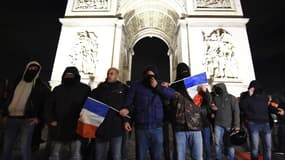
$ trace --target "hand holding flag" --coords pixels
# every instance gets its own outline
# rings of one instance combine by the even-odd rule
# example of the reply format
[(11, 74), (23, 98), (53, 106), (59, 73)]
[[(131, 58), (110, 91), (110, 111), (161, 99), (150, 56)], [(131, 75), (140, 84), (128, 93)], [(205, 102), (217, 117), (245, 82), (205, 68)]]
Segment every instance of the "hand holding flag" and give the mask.
[(182, 81), (183, 81), (186, 89), (187, 89), (189, 96), (193, 98), (196, 95), (197, 91), (197, 87), (201, 85), (207, 84), (208, 82), (206, 74), (206, 72), (205, 72), (192, 76), (187, 77), (181, 80), (176, 81), (171, 83), (171, 84), (176, 83)]
[[(104, 120), (107, 113), (108, 113), (109, 109), (111, 109), (117, 112), (119, 112), (118, 110), (113, 107), (107, 105), (90, 97), (88, 97), (85, 102), (80, 114), (80, 116), (77, 124), (77, 128), (76, 132), (81, 136), (85, 138), (95, 138), (97, 128), (99, 127)], [(126, 117), (130, 118), (128, 115)]]

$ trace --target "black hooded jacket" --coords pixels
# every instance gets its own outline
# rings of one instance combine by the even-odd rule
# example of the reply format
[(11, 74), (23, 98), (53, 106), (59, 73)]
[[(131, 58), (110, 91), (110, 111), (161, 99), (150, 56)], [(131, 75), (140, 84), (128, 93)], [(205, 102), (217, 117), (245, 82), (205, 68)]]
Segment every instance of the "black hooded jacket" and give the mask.
[[(91, 97), (102, 102), (119, 110), (122, 108), (125, 100), (128, 89), (128, 87), (124, 84), (118, 81), (112, 83), (108, 83), (106, 81), (98, 85), (98, 87), (93, 90), (92, 89)], [(115, 137), (119, 136), (122, 136), (124, 132), (123, 123), (123, 119), (119, 114), (119, 113), (111, 109), (110, 109), (107, 114), (103, 122), (99, 127), (96, 132), (96, 137), (99, 138), (106, 140), (111, 140), (109, 139)]]
[(244, 114), (245, 114), (245, 118), (250, 121), (258, 123), (265, 123), (270, 122), (269, 115), (270, 111), (269, 104), (269, 97), (263, 92), (262, 88), (259, 83), (255, 80), (251, 82), (248, 88), (254, 88), (254, 92), (252, 96), (249, 96), (249, 95), (242, 98), (240, 102), (240, 107)]
[(240, 128), (240, 110), (238, 104), (237, 98), (232, 95), (228, 93), (226, 86), (224, 83), (219, 83), (213, 86), (213, 91), (217, 94), (213, 97), (213, 101), (218, 108), (217, 112), (216, 110), (215, 123), (217, 125), (219, 125), (223, 127), (230, 128)]
[(80, 82), (80, 76), (77, 68), (73, 67), (67, 67), (63, 74), (63, 75), (68, 72), (74, 74), (75, 76), (72, 83), (65, 84), (64, 77), (62, 80), (62, 84), (54, 88), (45, 107), (46, 111), (46, 120), (49, 125), (50, 122), (57, 121), (59, 126), (50, 128), (51, 133), (51, 137), (55, 140), (64, 142), (68, 142), (77, 139), (78, 137), (76, 133), (77, 122), (82, 108), (86, 99), (90, 94), (91, 90), (89, 86)]

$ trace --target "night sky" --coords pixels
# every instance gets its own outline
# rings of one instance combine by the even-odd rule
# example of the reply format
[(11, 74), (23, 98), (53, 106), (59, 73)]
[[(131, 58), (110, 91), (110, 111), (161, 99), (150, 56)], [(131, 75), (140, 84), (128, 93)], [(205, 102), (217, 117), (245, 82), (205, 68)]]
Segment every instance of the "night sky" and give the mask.
[[(43, 65), (42, 78), (49, 81), (51, 74), (59, 37), (61, 26), (58, 19), (64, 17), (67, 0), (48, 0), (44, 1), (32, 0), (6, 0), (6, 2), (1, 2), (0, 7), (0, 13), (1, 17), (0, 22), (1, 43), (0, 48), (0, 77), (7, 77), (12, 80), (17, 76), (22, 73), (27, 62), (31, 60), (37, 60)], [(247, 28), (256, 76), (256, 77), (268, 91), (273, 92), (285, 87), (285, 77), (284, 73), (285, 65), (285, 29), (285, 7), (282, 0), (277, 0), (271, 1), (265, 0), (242, 0), (243, 11), (246, 18), (250, 18)]]

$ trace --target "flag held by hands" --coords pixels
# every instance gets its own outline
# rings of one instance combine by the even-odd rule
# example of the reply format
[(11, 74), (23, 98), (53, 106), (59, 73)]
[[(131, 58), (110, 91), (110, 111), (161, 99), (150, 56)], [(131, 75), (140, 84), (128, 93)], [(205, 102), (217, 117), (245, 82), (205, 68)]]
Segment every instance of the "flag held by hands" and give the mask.
[(77, 126), (76, 132), (82, 137), (87, 138), (95, 138), (96, 132), (97, 129), (104, 120), (107, 113), (109, 109), (109, 106), (96, 100), (89, 97), (88, 97), (85, 102), (80, 114), (80, 117), (78, 121)]
[(185, 87), (186, 88), (188, 93), (191, 98), (195, 98), (193, 97), (198, 93), (197, 88), (199, 86), (205, 84), (209, 83), (208, 82), (206, 74), (206, 72), (205, 72), (192, 76), (184, 78), (183, 80)]

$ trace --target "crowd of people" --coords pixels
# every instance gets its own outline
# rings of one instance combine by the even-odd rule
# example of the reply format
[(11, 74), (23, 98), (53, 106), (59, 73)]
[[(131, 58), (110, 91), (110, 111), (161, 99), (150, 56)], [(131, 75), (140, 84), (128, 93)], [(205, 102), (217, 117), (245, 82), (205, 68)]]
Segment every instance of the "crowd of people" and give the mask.
[[(1, 160), (11, 160), (16, 147), (19, 152), (19, 156), (24, 160), (33, 160), (32, 152), (39, 150), (40, 146), (43, 142), (42, 137), (43, 128), (47, 126), (48, 132), (45, 142), (46, 159), (53, 160), (69, 159), (74, 160), (128, 160), (128, 150), (129, 132), (135, 131), (135, 144), (136, 159), (141, 160), (149, 159), (154, 160), (186, 160), (188, 148), (192, 160), (212, 159), (221, 160), (225, 158), (229, 160), (235, 160), (235, 148), (231, 138), (232, 134), (247, 130), (251, 159), (256, 160), (261, 152), (259, 143), (260, 137), (263, 145), (262, 149), (263, 159), (272, 160), (272, 115), (277, 116), (278, 124), (279, 151), (285, 153), (285, 118), (284, 114), (285, 104), (285, 91), (269, 96), (257, 80), (253, 80), (249, 85), (248, 90), (240, 94), (239, 99), (228, 92), (226, 83), (217, 83), (210, 88), (204, 84), (197, 87), (198, 94), (191, 98), (188, 93), (182, 80), (192, 75), (186, 63), (179, 63), (176, 68), (176, 83), (171, 83), (160, 80), (158, 68), (153, 65), (146, 66), (142, 74), (142, 79), (126, 85), (118, 79), (119, 75), (119, 70), (115, 68), (108, 69), (105, 81), (100, 83), (93, 91), (88, 85), (80, 82), (81, 78), (78, 69), (74, 66), (67, 67), (63, 73), (61, 84), (52, 89), (49, 85), (40, 79), (41, 66), (37, 61), (30, 61), (22, 74), (14, 85), (9, 85), (8, 80), (1, 80), (0, 93), (1, 124), (0, 128), (1, 142)], [(115, 110), (109, 110), (103, 122), (94, 133), (95, 139), (84, 138), (77, 134), (76, 129), (81, 110), (88, 96), (115, 108)], [(168, 129), (169, 123), (172, 129)], [(169, 139), (173, 139), (171, 144)]]

